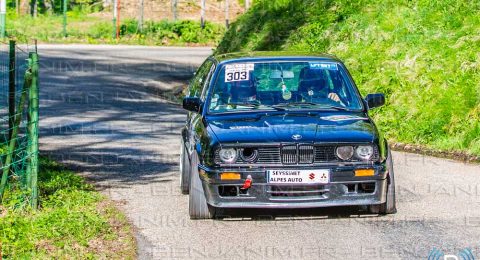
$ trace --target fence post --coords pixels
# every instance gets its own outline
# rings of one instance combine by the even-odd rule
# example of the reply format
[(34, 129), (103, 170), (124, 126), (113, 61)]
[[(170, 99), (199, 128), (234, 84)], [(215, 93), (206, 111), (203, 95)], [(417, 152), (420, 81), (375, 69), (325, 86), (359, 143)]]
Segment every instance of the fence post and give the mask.
[(205, 13), (206, 5), (205, 0), (201, 0), (201, 28), (203, 29), (205, 26)]
[(113, 38), (116, 38), (117, 30), (117, 0), (112, 0), (113, 2), (113, 20), (112, 18), (113, 24)]
[(7, 140), (10, 140), (12, 135), (13, 125), (14, 127), (15, 107), (15, 90), (16, 84), (15, 80), (16, 80), (15, 73), (16, 75), (16, 59), (15, 61), (16, 53), (16, 49), (15, 47), (16, 43), (14, 40), (10, 40), (9, 43), (9, 88), (8, 103), (9, 113), (8, 111), (9, 119), (9, 136), (8, 134), (9, 139)]
[(32, 208), (36, 209), (38, 205), (38, 188), (37, 184), (38, 176), (38, 170), (39, 166), (38, 161), (38, 122), (39, 118), (38, 114), (39, 106), (39, 99), (38, 76), (38, 54), (32, 51), (29, 55), (31, 62), (31, 72), (32, 76), (31, 83), (29, 90), (29, 96), (28, 117), (29, 121), (27, 125), (28, 125), (29, 152), (30, 176), (31, 200), (31, 204)]
[(67, 0), (63, 0), (63, 33), (64, 37), (67, 37)]
[(175, 22), (177, 19), (177, 10), (178, 0), (172, 0), (172, 5), (173, 21)]
[(5, 38), (6, 34), (6, 1), (8, 0), (0, 0), (0, 27), (1, 25), (0, 32), (0, 36), (2, 39)]
[(116, 0), (117, 2), (117, 12), (116, 23), (117, 21), (116, 30), (116, 39), (119, 40), (120, 36), (120, 28), (121, 24), (120, 17), (120, 10), (121, 12), (120, 5), (121, 0), (120, 2), (120, 0)]
[(143, 31), (144, 15), (144, 0), (140, 0), (139, 17), (138, 22), (138, 26), (137, 26), (140, 33), (144, 32)]
[(228, 30), (229, 26), (229, 0), (225, 0), (225, 19), (226, 27)]

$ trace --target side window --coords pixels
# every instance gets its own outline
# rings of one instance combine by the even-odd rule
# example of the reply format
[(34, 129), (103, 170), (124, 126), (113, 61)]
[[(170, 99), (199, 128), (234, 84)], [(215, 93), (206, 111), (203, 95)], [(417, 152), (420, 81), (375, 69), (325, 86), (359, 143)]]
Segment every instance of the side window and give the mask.
[(188, 97), (200, 97), (203, 90), (204, 84), (209, 74), (211, 66), (212, 66), (213, 62), (209, 60), (206, 60), (200, 67), (197, 71), (190, 85), (189, 93)]
[(207, 76), (203, 84), (203, 89), (201, 95), (201, 99), (204, 100), (207, 94), (208, 89), (208, 85), (205, 84), (210, 81), (214, 71), (215, 71), (216, 66), (214, 65), (212, 66), (211, 66)]

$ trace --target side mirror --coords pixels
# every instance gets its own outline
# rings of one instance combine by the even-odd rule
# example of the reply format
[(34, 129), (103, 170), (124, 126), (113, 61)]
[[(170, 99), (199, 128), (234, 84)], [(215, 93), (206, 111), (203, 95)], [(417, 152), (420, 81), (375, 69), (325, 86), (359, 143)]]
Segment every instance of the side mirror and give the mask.
[(201, 102), (200, 98), (196, 97), (185, 97), (183, 100), (182, 105), (184, 109), (190, 111), (198, 113), (200, 109), (201, 103)]
[(365, 99), (366, 103), (367, 103), (368, 109), (371, 109), (382, 106), (385, 104), (385, 98), (384, 94), (378, 93), (374, 94), (368, 94)]

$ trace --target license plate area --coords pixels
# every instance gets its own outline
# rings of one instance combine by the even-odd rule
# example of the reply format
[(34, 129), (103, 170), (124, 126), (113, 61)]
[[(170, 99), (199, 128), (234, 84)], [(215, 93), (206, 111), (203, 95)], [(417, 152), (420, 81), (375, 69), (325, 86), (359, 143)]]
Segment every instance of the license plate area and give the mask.
[(330, 181), (330, 170), (326, 169), (319, 170), (267, 170), (267, 182), (271, 184), (328, 184)]

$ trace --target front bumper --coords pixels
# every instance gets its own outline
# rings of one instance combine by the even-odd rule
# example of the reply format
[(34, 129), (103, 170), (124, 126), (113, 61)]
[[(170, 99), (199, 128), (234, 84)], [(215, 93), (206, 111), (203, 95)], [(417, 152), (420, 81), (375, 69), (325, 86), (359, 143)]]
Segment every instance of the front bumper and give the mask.
[[(319, 207), (369, 205), (380, 204), (386, 202), (387, 177), (388, 173), (385, 164), (376, 165), (361, 165), (343, 166), (331, 165), (302, 167), (298, 166), (294, 169), (302, 170), (307, 169), (330, 169), (330, 182), (326, 184), (311, 184), (307, 185), (289, 184), (271, 184), (267, 182), (266, 170), (273, 169), (288, 168), (284, 167), (266, 168), (262, 167), (254, 168), (230, 168), (214, 169), (199, 165), (199, 171), (208, 204), (215, 207), (222, 208), (313, 208)], [(232, 181), (219, 180), (221, 172), (241, 172), (242, 180)], [(364, 168), (374, 169), (376, 173), (372, 176), (358, 177), (354, 174), (355, 169), (366, 169)], [(240, 189), (249, 174), (252, 178), (252, 186), (247, 190)]]

